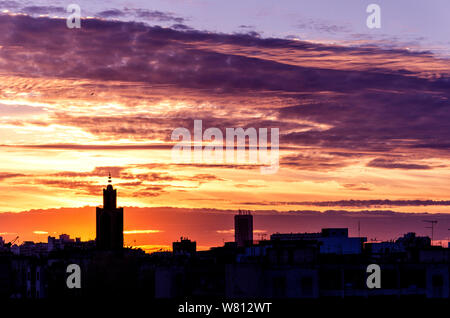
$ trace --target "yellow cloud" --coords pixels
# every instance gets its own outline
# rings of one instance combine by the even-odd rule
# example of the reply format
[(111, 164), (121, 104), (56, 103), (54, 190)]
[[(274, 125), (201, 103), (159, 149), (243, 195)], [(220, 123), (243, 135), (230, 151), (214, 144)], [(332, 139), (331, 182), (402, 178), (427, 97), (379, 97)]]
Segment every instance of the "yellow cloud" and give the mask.
[(160, 230), (126, 230), (122, 232), (125, 234), (148, 234), (164, 232)]

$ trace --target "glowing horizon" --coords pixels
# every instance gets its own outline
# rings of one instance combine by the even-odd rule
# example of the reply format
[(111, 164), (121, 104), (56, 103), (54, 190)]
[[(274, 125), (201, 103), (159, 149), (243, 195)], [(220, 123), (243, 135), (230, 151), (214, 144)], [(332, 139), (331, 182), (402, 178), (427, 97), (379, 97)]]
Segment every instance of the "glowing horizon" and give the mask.
[[(350, 212), (387, 210), (395, 212), (449, 214), (450, 145), (450, 90), (449, 45), (442, 42), (446, 35), (424, 23), (420, 40), (404, 30), (416, 25), (400, 16), (401, 28), (389, 22), (390, 14), (401, 12), (399, 5), (388, 4), (384, 27), (379, 31), (366, 29), (348, 18), (360, 19), (358, 11), (347, 3), (348, 12), (336, 21), (329, 17), (317, 19), (317, 6), (304, 4), (314, 18), (296, 20), (284, 11), (264, 10), (258, 15), (239, 16), (231, 20), (217, 20), (217, 26), (209, 20), (222, 9), (226, 17), (234, 5), (213, 8), (205, 4), (204, 18), (189, 5), (159, 4), (168, 11), (155, 11), (139, 0), (131, 7), (119, 7), (113, 12), (103, 5), (82, 3), (84, 15), (80, 29), (67, 29), (62, 6), (27, 6), (19, 1), (16, 8), (0, 8), (0, 26), (5, 32), (0, 37), (0, 187), (0, 215), (35, 210), (94, 207), (101, 205), (101, 192), (110, 171), (118, 194), (118, 204), (123, 207), (237, 210), (241, 208), (257, 211), (311, 211), (344, 210)], [(279, 168), (275, 174), (262, 175), (258, 164), (231, 162), (194, 161), (182, 164), (172, 157), (172, 131), (185, 127), (193, 136), (194, 120), (203, 120), (203, 130), (213, 127), (225, 133), (227, 128), (276, 128), (280, 131)], [(174, 234), (150, 222), (126, 227), (128, 237), (145, 234), (165, 237), (153, 245), (149, 236), (136, 244), (143, 246), (167, 246)], [(27, 226), (21, 236), (37, 239), (56, 230)], [(92, 229), (78, 223), (81, 236), (92, 239)], [(260, 16), (273, 17), (273, 21), (257, 22)], [(288, 8), (297, 9), (299, 4), (289, 1)], [(180, 16), (184, 6), (191, 16)], [(11, 232), (0, 224), (0, 233)], [(265, 233), (270, 233), (270, 228), (257, 228)], [(284, 21), (296, 22), (292, 29)], [(76, 233), (76, 228), (70, 225), (70, 233)], [(269, 9), (269, 1), (260, 5)], [(396, 39), (403, 34), (404, 43)], [(231, 231), (229, 227), (214, 231)]]

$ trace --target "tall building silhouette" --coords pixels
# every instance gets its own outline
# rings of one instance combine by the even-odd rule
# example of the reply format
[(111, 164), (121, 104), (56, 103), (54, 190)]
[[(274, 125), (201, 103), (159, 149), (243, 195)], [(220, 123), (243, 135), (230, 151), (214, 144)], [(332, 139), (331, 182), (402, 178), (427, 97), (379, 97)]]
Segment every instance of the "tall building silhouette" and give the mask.
[(238, 247), (244, 246), (249, 243), (253, 243), (253, 217), (250, 213), (250, 211), (243, 211), (239, 210), (238, 215), (235, 215), (234, 219), (235, 227), (235, 241)]
[(123, 248), (123, 208), (117, 208), (117, 190), (112, 187), (111, 180), (111, 175), (109, 175), (107, 188), (103, 190), (103, 208), (97, 207), (96, 210), (96, 245), (98, 249), (105, 250), (118, 250)]

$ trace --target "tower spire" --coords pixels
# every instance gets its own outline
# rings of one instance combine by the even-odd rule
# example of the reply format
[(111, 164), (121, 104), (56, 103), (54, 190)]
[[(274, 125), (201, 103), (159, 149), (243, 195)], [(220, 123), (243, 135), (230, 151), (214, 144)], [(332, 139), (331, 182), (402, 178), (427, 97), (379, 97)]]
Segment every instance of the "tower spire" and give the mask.
[(109, 170), (108, 177), (108, 184), (103, 190), (103, 208), (97, 208), (96, 215), (97, 219), (96, 242), (98, 248), (107, 250), (122, 249), (123, 247), (123, 208), (117, 208), (117, 190), (113, 188), (111, 174)]
[(111, 174), (109, 171), (108, 178), (108, 183), (106, 189), (105, 188), (103, 192), (104, 202), (104, 208), (116, 208), (116, 195), (117, 197), (116, 190), (113, 188)]

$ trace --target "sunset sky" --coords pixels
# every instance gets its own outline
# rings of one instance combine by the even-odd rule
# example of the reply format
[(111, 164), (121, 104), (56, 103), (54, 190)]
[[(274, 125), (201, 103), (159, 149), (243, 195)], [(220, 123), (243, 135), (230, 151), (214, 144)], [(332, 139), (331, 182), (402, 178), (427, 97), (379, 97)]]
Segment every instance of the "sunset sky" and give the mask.
[[(366, 1), (250, 1), (163, 0), (157, 1), (77, 1), (82, 11), (81, 29), (69, 29), (66, 25), (66, 1), (0, 1), (0, 213), (17, 213), (34, 209), (47, 209), (93, 207), (101, 205), (101, 193), (110, 171), (119, 193), (119, 206), (144, 208), (165, 207), (201, 210), (214, 209), (233, 211), (239, 208), (262, 211), (386, 210), (400, 212), (450, 213), (450, 76), (450, 3), (446, 1), (378, 1), (382, 11), (382, 29), (369, 29), (366, 25)], [(194, 120), (202, 120), (204, 129), (216, 126), (225, 133), (226, 128), (280, 128), (280, 168), (275, 174), (262, 174), (258, 164), (247, 163), (181, 162), (172, 157), (172, 131), (180, 126), (193, 132)], [(159, 227), (153, 214), (140, 217), (143, 223), (127, 221), (125, 208), (125, 230), (138, 237), (141, 245), (151, 245), (151, 236), (159, 231), (165, 231), (163, 245), (179, 237), (180, 227), (168, 232)], [(23, 238), (38, 240), (41, 235), (65, 232), (64, 223), (56, 227), (48, 224), (44, 213), (40, 220), (12, 231), (13, 223), (0, 223), (0, 236), (11, 238), (17, 233)], [(95, 229), (84, 224), (79, 226), (83, 239), (94, 238)], [(278, 230), (267, 225), (259, 233), (271, 233)], [(64, 219), (69, 225), (76, 216), (74, 211)], [(197, 243), (201, 246), (222, 242), (218, 236), (215, 241)], [(449, 218), (440, 223), (446, 229), (450, 227)]]

